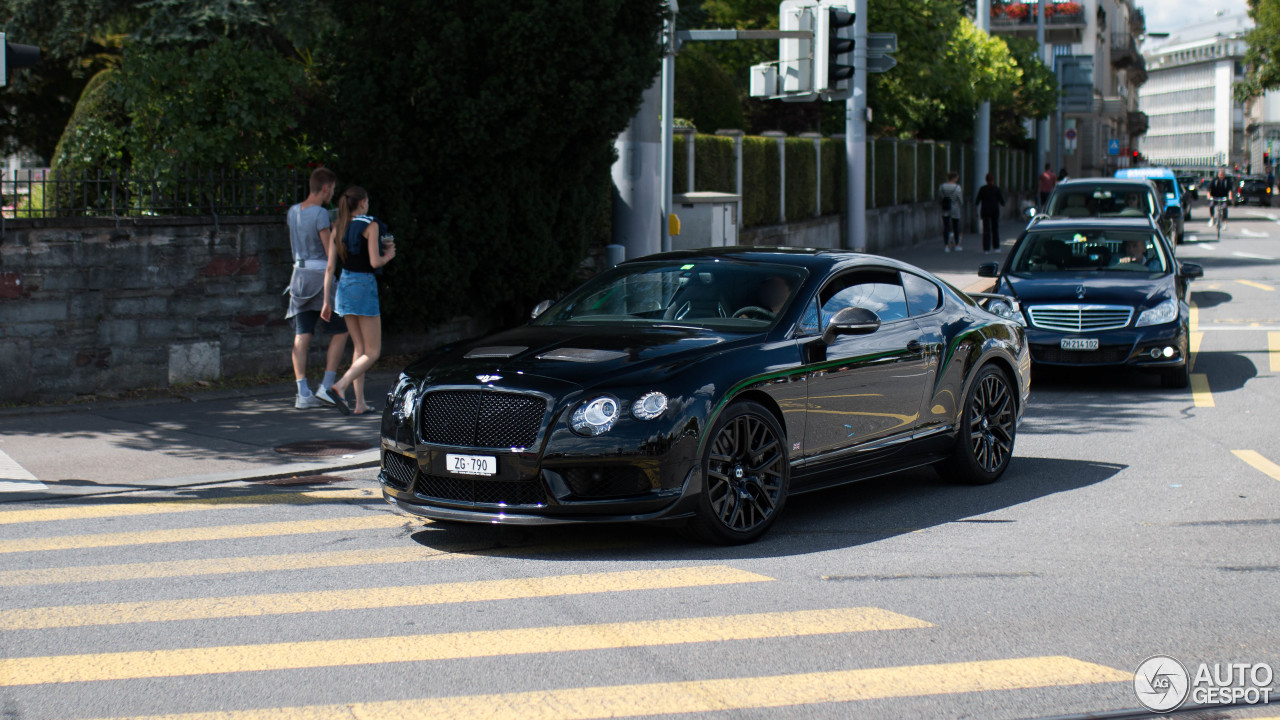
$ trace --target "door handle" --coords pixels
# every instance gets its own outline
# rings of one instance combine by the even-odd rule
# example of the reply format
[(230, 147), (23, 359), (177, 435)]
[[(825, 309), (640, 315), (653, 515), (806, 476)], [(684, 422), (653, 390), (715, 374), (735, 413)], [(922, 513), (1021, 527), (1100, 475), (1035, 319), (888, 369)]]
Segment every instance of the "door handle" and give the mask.
[(907, 344), (906, 349), (912, 353), (922, 353), (926, 347), (918, 340), (913, 339)]

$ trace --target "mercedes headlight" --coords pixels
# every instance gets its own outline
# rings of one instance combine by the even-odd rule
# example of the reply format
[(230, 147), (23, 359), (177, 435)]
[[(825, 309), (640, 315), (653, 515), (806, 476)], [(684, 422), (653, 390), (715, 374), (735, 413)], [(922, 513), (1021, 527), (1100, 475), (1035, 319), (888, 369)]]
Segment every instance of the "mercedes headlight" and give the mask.
[(639, 420), (652, 420), (663, 414), (668, 406), (668, 397), (660, 391), (652, 391), (643, 395), (634, 402), (631, 407), (632, 414)]
[(1144, 311), (1140, 315), (1135, 326), (1140, 327), (1162, 324), (1171, 322), (1175, 320), (1178, 314), (1178, 306), (1176, 300), (1172, 299), (1168, 299), (1154, 307)]
[(601, 396), (581, 404), (572, 414), (570, 423), (573, 430), (577, 433), (584, 436), (596, 436), (604, 433), (611, 429), (620, 414), (619, 402), (611, 396)]
[(1012, 307), (1009, 303), (1002, 300), (992, 300), (987, 306), (987, 311), (1004, 319), (1020, 324), (1025, 324), (1019, 312)]

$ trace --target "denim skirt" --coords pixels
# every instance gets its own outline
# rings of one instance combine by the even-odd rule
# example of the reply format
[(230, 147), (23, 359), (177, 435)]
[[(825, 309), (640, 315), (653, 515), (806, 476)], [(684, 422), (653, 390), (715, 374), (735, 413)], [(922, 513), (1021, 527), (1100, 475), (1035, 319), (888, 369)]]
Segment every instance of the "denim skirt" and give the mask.
[(352, 272), (344, 270), (337, 284), (335, 308), (337, 315), (380, 316), (380, 307), (375, 276), (371, 273)]

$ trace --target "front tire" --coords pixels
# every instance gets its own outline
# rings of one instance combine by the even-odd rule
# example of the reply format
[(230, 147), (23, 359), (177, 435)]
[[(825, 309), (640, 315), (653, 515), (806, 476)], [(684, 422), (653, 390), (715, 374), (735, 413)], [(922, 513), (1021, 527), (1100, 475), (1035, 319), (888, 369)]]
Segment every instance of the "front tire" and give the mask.
[(961, 425), (951, 457), (942, 464), (940, 468), (947, 479), (964, 484), (987, 484), (995, 481), (1003, 474), (1011, 459), (1015, 443), (1017, 419), (1016, 394), (1005, 372), (995, 365), (988, 364), (979, 370), (966, 396)]
[(1160, 373), (1162, 387), (1168, 389), (1183, 389), (1189, 386), (1190, 369), (1189, 365), (1185, 363), (1179, 367), (1162, 369)]
[(744, 401), (731, 404), (715, 423), (708, 437), (702, 460), (703, 486), (692, 528), (703, 540), (724, 545), (749, 543), (761, 537), (772, 525), (785, 504), (789, 488), (789, 462), (784, 431), (772, 413), (759, 403)]

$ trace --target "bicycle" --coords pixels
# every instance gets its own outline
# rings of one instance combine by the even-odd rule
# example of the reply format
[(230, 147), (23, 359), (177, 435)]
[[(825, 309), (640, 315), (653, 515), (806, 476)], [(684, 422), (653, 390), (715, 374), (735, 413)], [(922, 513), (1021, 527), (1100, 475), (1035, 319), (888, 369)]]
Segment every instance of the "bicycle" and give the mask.
[(1217, 233), (1217, 241), (1221, 240), (1222, 231), (1225, 224), (1225, 217), (1227, 208), (1228, 198), (1224, 198), (1210, 197), (1210, 209), (1211, 223), (1215, 226)]

